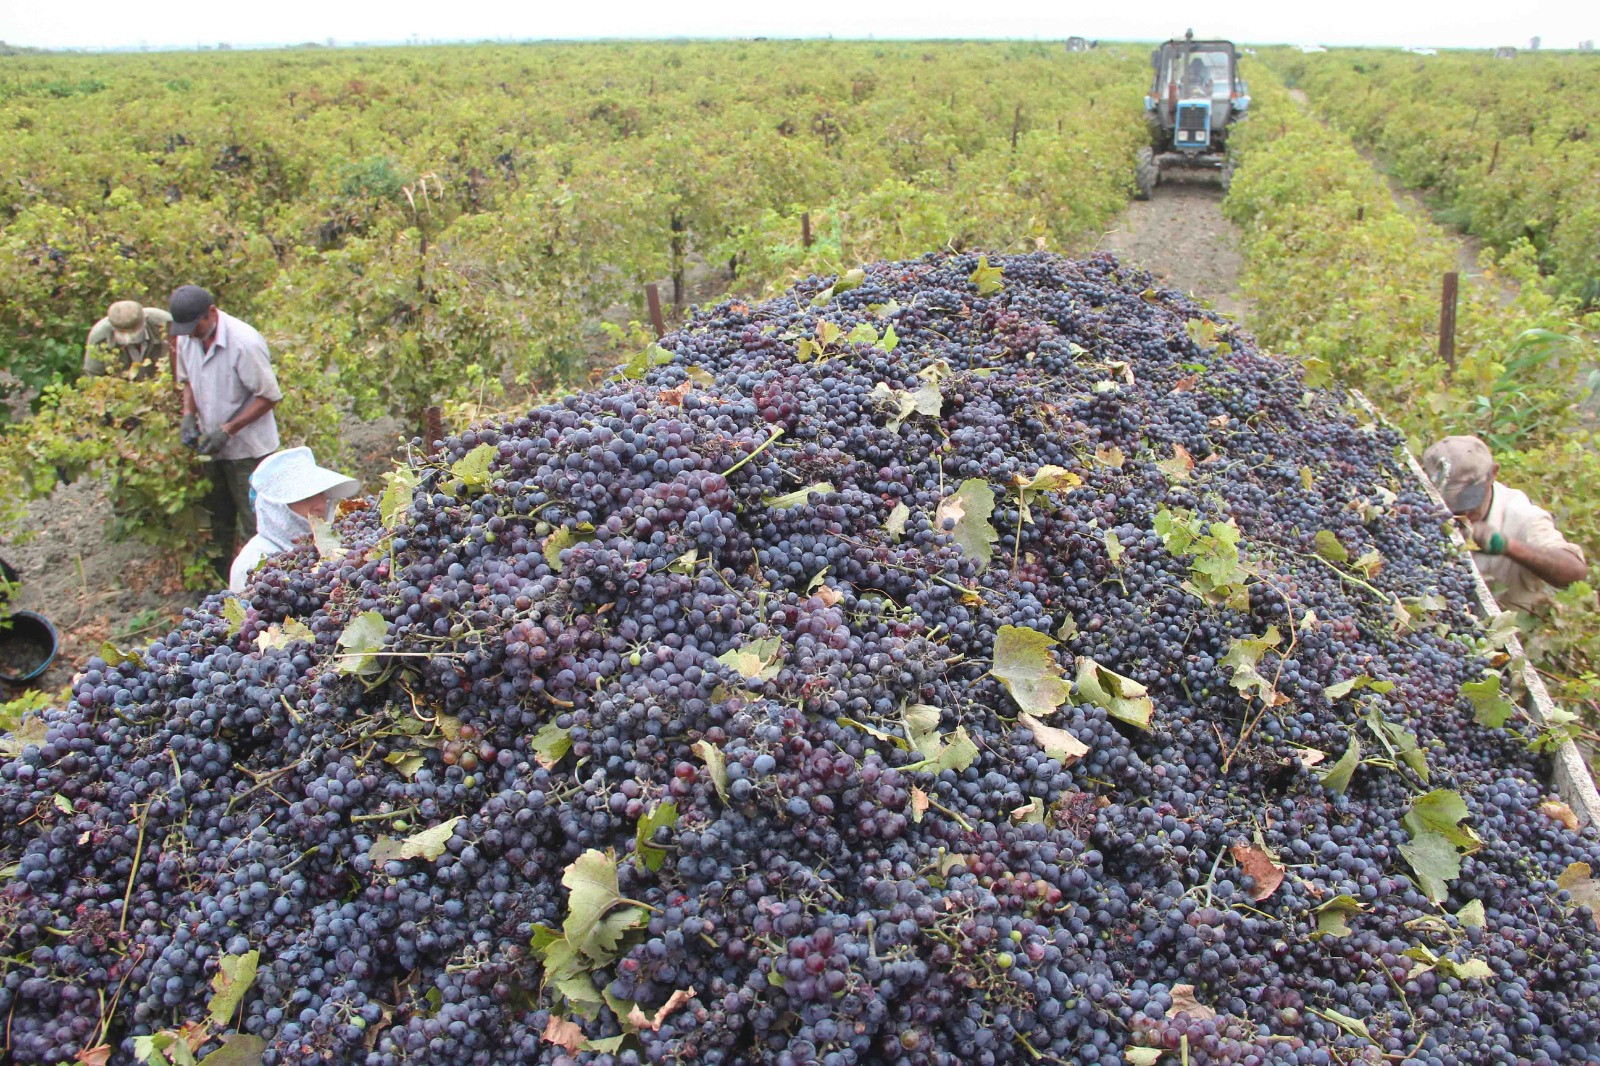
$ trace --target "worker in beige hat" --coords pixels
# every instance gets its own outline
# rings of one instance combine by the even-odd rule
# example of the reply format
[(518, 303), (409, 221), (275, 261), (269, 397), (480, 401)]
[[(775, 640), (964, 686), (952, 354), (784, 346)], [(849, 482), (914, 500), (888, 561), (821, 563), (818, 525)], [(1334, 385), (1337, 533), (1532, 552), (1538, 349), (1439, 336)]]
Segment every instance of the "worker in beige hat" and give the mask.
[(165, 309), (142, 306), (137, 300), (122, 300), (111, 304), (106, 315), (93, 326), (86, 341), (83, 366), (84, 376), (98, 376), (108, 373), (123, 375), (134, 369), (137, 380), (147, 380), (160, 372), (159, 357), (165, 350), (170, 356), (171, 346), (167, 332), (172, 318)]
[(1423, 454), (1423, 467), (1454, 515), (1467, 524), (1476, 547), (1473, 558), (1502, 608), (1533, 612), (1549, 599), (1549, 586), (1564, 588), (1587, 577), (1587, 563), (1582, 549), (1566, 540), (1556, 527), (1550, 513), (1532, 503), (1524, 492), (1495, 483), (1498, 467), (1487, 444), (1475, 436), (1449, 436), (1429, 447)]

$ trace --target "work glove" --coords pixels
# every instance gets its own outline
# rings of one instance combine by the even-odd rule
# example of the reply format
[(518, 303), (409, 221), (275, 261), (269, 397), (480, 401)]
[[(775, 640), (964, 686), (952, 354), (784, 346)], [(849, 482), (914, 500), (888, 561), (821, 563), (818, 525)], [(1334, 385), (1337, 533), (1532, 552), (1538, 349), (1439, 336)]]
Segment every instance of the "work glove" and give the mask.
[(1472, 524), (1471, 531), (1472, 538), (1481, 553), (1493, 556), (1505, 555), (1507, 544), (1507, 538), (1501, 533), (1491, 531), (1485, 522), (1477, 522)]
[(197, 448), (200, 443), (200, 437), (196, 413), (186, 413), (182, 419), (180, 433), (180, 440), (183, 445), (190, 448)]
[(232, 438), (231, 434), (219, 427), (204, 435), (199, 441), (198, 450), (201, 455), (208, 456), (213, 456), (225, 447)]

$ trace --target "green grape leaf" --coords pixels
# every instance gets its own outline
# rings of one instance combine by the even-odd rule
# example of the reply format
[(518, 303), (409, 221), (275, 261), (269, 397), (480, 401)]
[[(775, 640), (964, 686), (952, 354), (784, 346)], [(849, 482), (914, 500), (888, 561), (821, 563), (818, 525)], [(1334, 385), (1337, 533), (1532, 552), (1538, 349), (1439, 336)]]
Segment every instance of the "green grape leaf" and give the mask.
[(1331, 703), (1355, 691), (1366, 687), (1373, 681), (1369, 675), (1363, 673), (1334, 684), (1325, 687), (1324, 694)]
[(1083, 485), (1081, 477), (1059, 466), (1043, 465), (1030, 477), (1025, 478), (1015, 474), (1015, 487), (1018, 494), (1020, 513), (1024, 522), (1032, 523), (1031, 504), (1038, 495), (1048, 492), (1061, 492)]
[(481, 489), (488, 486), (493, 480), (490, 470), (490, 464), (498, 456), (498, 449), (496, 445), (485, 443), (473, 448), (461, 459), (453, 463), (450, 468), (451, 475), (462, 482), (468, 489)]
[(402, 839), (379, 835), (369, 850), (369, 857), (375, 867), (380, 868), (388, 862), (418, 859), (434, 861), (442, 855), (458, 823), (463, 819), (457, 816)]
[(219, 960), (218, 968), (211, 981), (213, 993), (208, 1002), (208, 1014), (213, 1024), (220, 1028), (229, 1026), (232, 1018), (255, 981), (260, 951), (252, 950), (240, 955), (225, 954)]
[(1402, 820), (1403, 826), (1414, 835), (1425, 832), (1435, 833), (1447, 839), (1456, 847), (1469, 851), (1481, 847), (1481, 840), (1469, 829), (1457, 824), (1470, 817), (1470, 811), (1460, 793), (1446, 789), (1436, 789), (1412, 801), (1409, 812)]
[(387, 530), (394, 529), (413, 502), (415, 490), (419, 482), (418, 474), (409, 466), (404, 466), (383, 474), (386, 486), (379, 500), (379, 511), (382, 527)]
[(271, 626), (256, 637), (257, 648), (262, 651), (286, 649), (294, 643), (300, 641), (315, 643), (315, 635), (304, 623), (289, 617), (280, 625)]
[(1515, 712), (1515, 706), (1501, 694), (1501, 675), (1492, 671), (1481, 681), (1463, 683), (1460, 688), (1460, 694), (1468, 700), (1474, 709), (1474, 716), (1477, 723), (1489, 728), (1502, 728)]
[(1130, 1066), (1156, 1066), (1165, 1052), (1160, 1048), (1137, 1047), (1127, 1047), (1124, 1052), (1125, 1062)]
[(727, 788), (726, 755), (709, 741), (701, 740), (692, 745), (692, 749), (705, 763), (713, 784), (720, 798), (726, 803), (728, 799)]
[(811, 494), (827, 494), (835, 491), (834, 486), (828, 482), (818, 482), (780, 496), (768, 497), (763, 497), (763, 502), (766, 506), (776, 509), (788, 509), (806, 504)]
[(980, 255), (978, 266), (970, 276), (969, 281), (975, 285), (980, 296), (987, 296), (1003, 288), (1002, 278), (1003, 272), (1001, 268), (990, 266), (986, 255)]
[(1341, 894), (1316, 908), (1317, 928), (1312, 935), (1313, 939), (1329, 936), (1340, 938), (1347, 936), (1352, 932), (1346, 921), (1349, 916), (1366, 911), (1368, 907), (1348, 894)]
[(1342, 794), (1348, 789), (1355, 771), (1361, 760), (1361, 746), (1358, 738), (1352, 733), (1345, 751), (1339, 760), (1320, 774), (1320, 779), (1324, 786), (1336, 793)]
[(860, 321), (845, 338), (848, 343), (859, 343), (871, 346), (878, 344), (879, 336), (877, 330), (869, 323)]
[(342, 650), (338, 669), (342, 673), (349, 674), (370, 675), (379, 672), (378, 656), (384, 646), (388, 624), (377, 610), (368, 610), (351, 621), (340, 634), (338, 645)]
[(246, 611), (242, 601), (236, 597), (230, 595), (225, 600), (222, 607), (222, 614), (228, 625), (228, 637), (230, 638), (238, 636), (247, 620)]
[(780, 637), (771, 637), (747, 642), (738, 648), (730, 649), (717, 657), (717, 661), (729, 667), (748, 680), (766, 681), (776, 677), (782, 668), (782, 643)]
[(1334, 1023), (1352, 1035), (1371, 1041), (1371, 1037), (1365, 1022), (1361, 1020), (1331, 1008), (1320, 1009), (1312, 1007), (1312, 1013), (1317, 1014)]
[(1233, 638), (1221, 665), (1232, 670), (1231, 683), (1245, 701), (1251, 700), (1253, 688), (1265, 706), (1271, 707), (1288, 701), (1276, 691), (1272, 681), (1260, 674), (1257, 668), (1263, 655), (1281, 644), (1282, 638), (1276, 626), (1270, 626), (1261, 638), (1243, 637)]
[(1035, 740), (1046, 755), (1059, 761), (1064, 768), (1072, 766), (1091, 750), (1089, 746), (1081, 742), (1068, 730), (1050, 726), (1025, 711), (1019, 715), (1019, 722), (1030, 730)]
[(923, 771), (937, 774), (947, 770), (958, 772), (964, 771), (978, 756), (979, 750), (963, 726), (958, 726), (953, 732), (942, 739), (937, 754), (907, 765), (903, 770)]
[(886, 352), (893, 352), (900, 342), (900, 340), (891, 322), (887, 326), (884, 332), (877, 342), (877, 346)]
[(1315, 536), (1315, 547), (1318, 555), (1331, 562), (1344, 563), (1348, 561), (1350, 557), (1348, 551), (1339, 540), (1336, 534), (1328, 530), (1319, 530)]
[(562, 882), (569, 890), (568, 912), (563, 924), (563, 939), (594, 962), (602, 964), (615, 957), (622, 935), (645, 921), (646, 911), (621, 897), (618, 885), (617, 861), (612, 854), (589, 848), (564, 870)]
[(1144, 686), (1099, 664), (1089, 656), (1077, 659), (1078, 671), (1075, 681), (1078, 696), (1090, 703), (1103, 708), (1110, 717), (1141, 729), (1150, 730), (1154, 706)]
[(1070, 698), (1071, 688), (1051, 651), (1056, 642), (1047, 634), (1025, 627), (1002, 625), (996, 633), (991, 674), (997, 678), (1024, 712), (1040, 717), (1049, 716)]
[(902, 710), (903, 726), (911, 748), (925, 758), (934, 758), (942, 749), (942, 743), (939, 737), (939, 731), (942, 715), (938, 708), (922, 704), (912, 704)]
[(980, 478), (966, 479), (954, 494), (946, 497), (939, 504), (936, 513), (937, 528), (951, 537), (964, 553), (978, 559), (982, 568), (986, 568), (992, 557), (994, 544), (1000, 536), (989, 521), (994, 509), (994, 493), (988, 483)]
[(897, 502), (891, 510), (886, 522), (885, 528), (892, 540), (898, 542), (904, 534), (906, 525), (911, 513), (909, 508), (904, 502)]
[(592, 524), (585, 522), (572, 526), (563, 526), (555, 530), (545, 538), (542, 548), (542, 552), (552, 571), (560, 573), (564, 565), (560, 557), (562, 551), (586, 540), (595, 531)]
[(1458, 922), (1464, 928), (1484, 928), (1486, 924), (1485, 907), (1481, 900), (1474, 900), (1468, 902), (1457, 913)]
[(267, 1046), (265, 1040), (258, 1036), (239, 1032), (230, 1032), (222, 1036), (222, 1045), (200, 1061), (199, 1066), (259, 1066)]
[(552, 769), (573, 748), (570, 730), (561, 728), (552, 722), (541, 727), (530, 741), (530, 745), (535, 754), (535, 761), (546, 769)]
[(658, 828), (675, 826), (678, 814), (676, 804), (669, 800), (655, 805), (649, 813), (639, 819), (636, 829), (636, 851), (645, 867), (652, 872), (659, 871), (667, 856), (666, 850), (653, 844), (654, 834)]
[(1114, 567), (1119, 566), (1124, 549), (1119, 539), (1114, 531), (1108, 530), (1105, 537), (1105, 544), (1109, 560)]
[(698, 549), (691, 548), (668, 564), (667, 571), (688, 576), (693, 575), (698, 564)]
[(676, 357), (658, 344), (652, 342), (643, 350), (634, 354), (620, 369), (621, 376), (631, 380), (641, 379), (654, 367), (671, 363)]
[(1332, 379), (1331, 368), (1327, 361), (1319, 357), (1311, 356), (1302, 360), (1304, 382), (1307, 387), (1315, 389), (1325, 387)]
[(1365, 720), (1369, 728), (1383, 745), (1392, 759), (1402, 761), (1416, 773), (1425, 784), (1430, 780), (1430, 773), (1425, 754), (1420, 747), (1413, 733), (1401, 726), (1385, 719), (1376, 707), (1369, 707)]
[(1413, 835), (1412, 841), (1399, 849), (1416, 874), (1419, 885), (1430, 900), (1441, 904), (1448, 895), (1447, 882), (1460, 876), (1460, 855), (1452, 842), (1441, 834), (1429, 831)]
[(405, 779), (410, 780), (426, 763), (425, 757), (419, 753), (395, 751), (390, 753), (384, 757), (384, 762), (394, 767)]

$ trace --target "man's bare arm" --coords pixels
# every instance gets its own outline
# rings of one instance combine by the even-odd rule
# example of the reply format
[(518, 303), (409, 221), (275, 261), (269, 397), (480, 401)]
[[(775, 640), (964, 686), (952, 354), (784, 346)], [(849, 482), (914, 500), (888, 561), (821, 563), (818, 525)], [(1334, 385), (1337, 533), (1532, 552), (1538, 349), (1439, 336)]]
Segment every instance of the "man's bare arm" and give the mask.
[(1504, 556), (1530, 570), (1541, 579), (1558, 588), (1565, 588), (1575, 582), (1586, 579), (1587, 566), (1576, 552), (1565, 546), (1539, 546), (1515, 539), (1507, 539)]

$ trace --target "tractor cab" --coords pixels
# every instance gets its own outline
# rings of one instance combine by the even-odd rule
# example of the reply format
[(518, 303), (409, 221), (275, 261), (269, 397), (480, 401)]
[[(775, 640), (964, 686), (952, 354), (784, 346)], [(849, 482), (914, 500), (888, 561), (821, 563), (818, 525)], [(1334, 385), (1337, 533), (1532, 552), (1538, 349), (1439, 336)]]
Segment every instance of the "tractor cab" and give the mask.
[(1153, 80), (1144, 102), (1152, 134), (1152, 147), (1141, 153), (1138, 181), (1140, 195), (1145, 198), (1159, 181), (1161, 169), (1175, 167), (1220, 169), (1226, 184), (1226, 138), (1229, 127), (1244, 117), (1250, 102), (1247, 84), (1238, 76), (1238, 53), (1231, 41), (1195, 39), (1191, 30), (1183, 39), (1170, 40), (1151, 52)]

